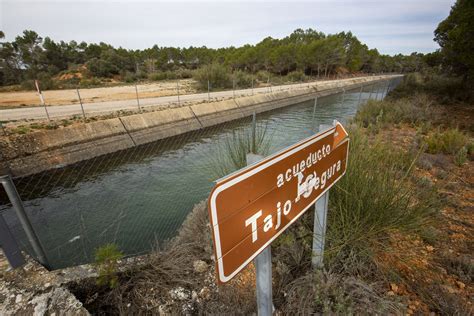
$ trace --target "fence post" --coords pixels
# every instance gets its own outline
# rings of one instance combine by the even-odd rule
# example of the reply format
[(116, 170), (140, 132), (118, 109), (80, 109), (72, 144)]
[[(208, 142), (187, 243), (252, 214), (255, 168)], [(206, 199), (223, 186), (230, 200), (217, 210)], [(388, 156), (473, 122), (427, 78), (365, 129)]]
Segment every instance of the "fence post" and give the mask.
[(254, 78), (252, 78), (251, 87), (252, 95), (254, 95)]
[(8, 175), (0, 176), (0, 180), (6, 192), (24, 230), (31, 245), (41, 264), (47, 268), (49, 268), (49, 266), (45, 252), (42, 246), (38, 237), (35, 232), (27, 215), (20, 197), (9, 174)]
[(377, 89), (375, 99), (377, 102), (379, 93), (380, 90), (380, 86), (378, 86)]
[(208, 102), (210, 102), (210, 82), (208, 79)]
[(5, 128), (2, 122), (0, 120), (0, 126), (2, 130), (4, 135), (7, 136), (7, 133)]
[(374, 85), (375, 84), (372, 84), (370, 90), (368, 101), (369, 99), (370, 101), (372, 93)]
[(315, 129), (315, 118), (317, 103), (318, 99), (317, 95), (315, 98), (313, 110), (312, 119), (312, 129), (315, 133), (316, 132)]
[(83, 106), (82, 100), (80, 95), (79, 90), (80, 89), (76, 88), (77, 93), (81, 108), (81, 109), (83, 116), (84, 120), (86, 118), (85, 113)]
[(252, 118), (252, 135), (251, 133), (252, 141), (252, 145), (251, 149), (252, 153), (256, 154), (256, 113), (254, 110)]
[(10, 231), (1, 213), (0, 214), (0, 245), (9, 263), (12, 268), (16, 268), (24, 264), (25, 261), (21, 252), (14, 237)]
[(235, 100), (235, 76), (233, 76), (233, 97)]
[(345, 88), (343, 88), (343, 92), (341, 104), (342, 106), (344, 104), (345, 96)]
[(361, 96), (363, 88), (363, 85), (361, 85), (360, 90), (358, 101), (357, 106), (359, 106), (361, 101)]
[(41, 90), (40, 89), (39, 85), (38, 80), (35, 80), (35, 85), (40, 98), (41, 103), (43, 106), (45, 110), (48, 121), (51, 121), (48, 110), (47, 109), (43, 95)]
[(391, 84), (391, 80), (392, 79), (388, 80), (387, 85), (386, 94), (385, 92), (385, 97), (388, 95)]
[(177, 92), (178, 104), (180, 107), (180, 99), (179, 84), (179, 80), (177, 80)]
[(141, 113), (142, 111), (142, 110), (140, 106), (139, 97), (137, 85), (135, 84), (136, 95), (137, 103), (138, 108)]

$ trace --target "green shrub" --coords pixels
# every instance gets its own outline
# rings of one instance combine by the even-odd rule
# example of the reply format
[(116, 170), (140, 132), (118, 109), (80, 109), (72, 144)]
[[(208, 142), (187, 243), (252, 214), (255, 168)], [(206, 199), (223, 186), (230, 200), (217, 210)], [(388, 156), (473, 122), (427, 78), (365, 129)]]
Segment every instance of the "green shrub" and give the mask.
[(128, 83), (132, 83), (138, 81), (139, 78), (138, 77), (135, 73), (127, 71), (124, 76), (123, 79), (124, 81)]
[(370, 273), (371, 268), (375, 269), (374, 254), (376, 250), (386, 246), (390, 231), (413, 232), (419, 231), (427, 222), (435, 210), (436, 201), (434, 197), (433, 187), (422, 187), (414, 188), (415, 184), (411, 180), (415, 157), (377, 139), (373, 143), (361, 132), (355, 129), (350, 129), (351, 140), (348, 166), (346, 174), (335, 186), (330, 193), (330, 204), (328, 216), (326, 256), (328, 266), (342, 273)]
[(107, 244), (96, 249), (95, 254), (95, 264), (98, 270), (97, 284), (102, 286), (106, 285), (111, 288), (115, 288), (118, 284), (118, 272), (117, 261), (123, 257), (123, 253), (119, 251), (117, 245), (113, 244)]
[(457, 129), (448, 129), (444, 131), (440, 131), (439, 129), (425, 136), (425, 142), (427, 146), (427, 151), (430, 153), (442, 153), (455, 155), (468, 143), (468, 139), (466, 135), (462, 132)]
[(26, 134), (30, 132), (30, 128), (27, 126), (21, 125), (17, 127), (12, 129), (12, 133), (22, 134)]
[(298, 82), (305, 81), (307, 78), (303, 71), (299, 70), (295, 71), (293, 71), (288, 73), (287, 76), (288, 80), (292, 82)]
[(252, 87), (253, 82), (254, 78), (252, 75), (246, 72), (239, 70), (235, 72), (234, 73), (233, 77), (235, 81), (235, 87), (236, 89), (243, 88), (248, 88)]
[(193, 71), (188, 69), (178, 69), (174, 71), (169, 70), (167, 71), (160, 71), (148, 74), (148, 79), (153, 81), (170, 80), (184, 79), (191, 78), (193, 75)]
[(208, 90), (208, 82), (209, 80), (212, 89), (224, 89), (233, 87), (233, 81), (232, 74), (229, 69), (224, 66), (220, 64), (211, 64), (202, 67), (193, 72), (193, 77), (197, 82), (200, 89), (204, 90)]
[[(37, 75), (36, 78), (38, 80), (41, 91), (54, 89), (58, 88), (56, 83), (51, 76), (47, 73), (42, 72)], [(30, 79), (28, 80), (24, 80), (21, 84), (22, 88), (28, 90), (36, 90), (35, 81), (34, 79)]]
[(165, 80), (166, 78), (165, 74), (162, 72), (154, 72), (156, 73), (152, 73), (148, 74), (148, 79), (152, 81), (156, 81)]
[(400, 85), (389, 94), (393, 98), (401, 98), (414, 95), (420, 93), (426, 93), (434, 96), (437, 100), (439, 102), (447, 105), (461, 101), (462, 102), (474, 101), (474, 91), (469, 87), (469, 83), (463, 81), (462, 78), (456, 77), (451, 77), (444, 75), (432, 73), (412, 73), (407, 75), (406, 75)]
[(97, 78), (95, 77), (93, 77), (89, 79), (81, 79), (79, 86), (81, 88), (87, 88), (96, 87), (102, 85), (101, 81)]
[(193, 76), (193, 71), (189, 69), (181, 68), (175, 71), (176, 77), (176, 78), (185, 79), (192, 78)]
[(454, 158), (454, 161), (457, 166), (462, 166), (467, 161), (468, 157), (468, 151), (466, 147), (462, 147), (456, 154)]
[(429, 121), (434, 118), (435, 112), (432, 105), (433, 103), (431, 99), (425, 94), (420, 94), (409, 98), (405, 98), (398, 100), (381, 100), (383, 101), (369, 100), (360, 106), (360, 107), (353, 120), (365, 128), (372, 124), (384, 124), (386, 123), (397, 124), (401, 123), (416, 124)]

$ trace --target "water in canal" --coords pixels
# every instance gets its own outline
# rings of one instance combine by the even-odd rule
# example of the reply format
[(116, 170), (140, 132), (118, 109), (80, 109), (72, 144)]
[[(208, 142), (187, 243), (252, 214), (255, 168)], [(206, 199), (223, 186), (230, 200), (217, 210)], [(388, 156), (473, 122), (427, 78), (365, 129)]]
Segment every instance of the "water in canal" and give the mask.
[[(231, 136), (234, 130), (250, 129), (250, 118), (223, 124), (100, 157), (71, 166), (15, 180), (26, 209), (36, 231), (47, 253), (52, 268), (60, 268), (94, 261), (94, 249), (108, 243), (115, 243), (127, 256), (145, 253), (157, 245), (173, 237), (194, 205), (207, 198), (216, 176), (212, 160), (225, 138)], [(271, 143), (270, 153), (281, 149), (311, 135), (320, 124), (331, 124), (334, 119), (344, 122), (355, 114), (359, 100), (359, 88), (346, 92), (343, 101), (342, 94), (319, 98), (313, 120), (314, 100), (301, 103), (257, 115), (257, 124), (266, 127)], [(26, 237), (12, 209), (4, 204), (2, 214), (22, 247), (31, 253)], [(387, 81), (364, 88), (361, 97), (362, 103), (370, 97), (375, 98), (377, 89), (380, 100), (387, 90)], [(391, 89), (397, 83), (392, 80)]]

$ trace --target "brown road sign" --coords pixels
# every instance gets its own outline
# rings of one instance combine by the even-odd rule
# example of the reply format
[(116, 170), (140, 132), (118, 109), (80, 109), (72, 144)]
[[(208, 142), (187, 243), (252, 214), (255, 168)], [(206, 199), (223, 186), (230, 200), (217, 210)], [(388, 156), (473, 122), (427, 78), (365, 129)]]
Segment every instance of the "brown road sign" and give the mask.
[(345, 174), (347, 164), (349, 141), (347, 134), (341, 124), (337, 122), (334, 127), (310, 137), (259, 162), (219, 180), (211, 192), (208, 205), (209, 209), (217, 267), (218, 280), (223, 283), (230, 280), (308, 209), (323, 194)]

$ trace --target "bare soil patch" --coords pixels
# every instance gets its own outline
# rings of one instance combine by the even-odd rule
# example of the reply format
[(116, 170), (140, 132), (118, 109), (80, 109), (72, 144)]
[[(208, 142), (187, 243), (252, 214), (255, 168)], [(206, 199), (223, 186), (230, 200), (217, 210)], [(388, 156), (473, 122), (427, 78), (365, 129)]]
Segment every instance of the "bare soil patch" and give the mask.
[[(123, 100), (132, 99), (136, 99), (135, 85), (125, 85), (110, 87), (80, 89), (80, 93), (83, 103)], [(24, 106), (40, 106), (40, 100), (36, 91), (17, 91), (13, 92), (0, 92), (0, 108), (16, 108)], [(137, 84), (139, 98), (145, 98), (177, 95), (177, 81), (162, 81), (155, 83)], [(79, 103), (77, 92), (75, 89), (67, 89), (65, 90), (51, 90), (43, 91), (44, 98), (47, 105), (61, 105)], [(195, 82), (193, 79), (184, 79), (179, 81), (180, 94), (189, 94), (196, 93)]]

